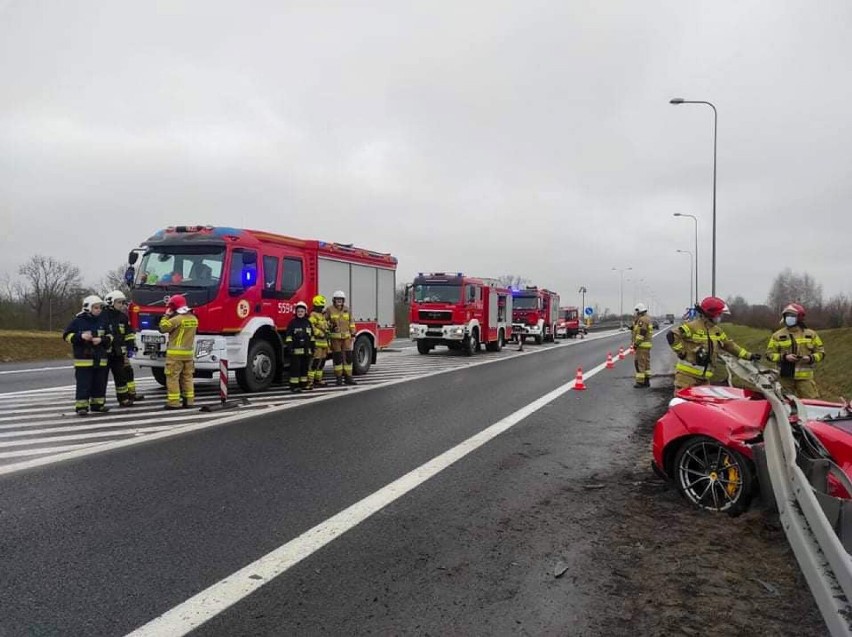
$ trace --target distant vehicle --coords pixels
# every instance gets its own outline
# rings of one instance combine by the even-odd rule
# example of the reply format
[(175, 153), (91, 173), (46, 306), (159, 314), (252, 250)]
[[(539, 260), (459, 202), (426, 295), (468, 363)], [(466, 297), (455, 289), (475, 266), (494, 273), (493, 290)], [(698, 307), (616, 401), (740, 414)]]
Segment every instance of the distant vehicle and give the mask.
[(200, 322), (195, 344), (195, 375), (209, 377), (220, 368), (220, 360), (226, 359), (241, 389), (250, 393), (264, 390), (280, 377), (288, 361), (281, 336), (301, 300), (310, 306), (315, 295), (322, 294), (330, 301), (333, 291), (343, 290), (356, 323), (353, 372), (366, 374), (380, 349), (388, 346), (394, 337), (394, 301), (396, 257), (347, 245), (314, 240), (304, 240), (263, 231), (209, 226), (174, 226), (158, 231), (130, 253), (126, 279), (133, 287), (129, 321), (137, 333), (138, 355), (132, 359), (134, 367), (150, 367), (157, 382), (164, 386), (166, 338), (156, 329), (171, 295), (183, 294)]
[(665, 323), (668, 324), (674, 324), (675, 318), (674, 314), (666, 314), (665, 319)]
[(659, 319), (658, 319), (654, 317), (654, 318), (651, 319), (652, 324), (652, 328), (655, 330), (659, 329)]
[(559, 313), (559, 294), (535, 285), (512, 291), (513, 300), (512, 311), (512, 330), (515, 337), (524, 341), (527, 336), (532, 336), (536, 344), (540, 344), (545, 341), (555, 341), (556, 330)]
[(418, 353), (425, 355), (438, 345), (446, 346), (452, 350), (460, 350), (469, 357), (479, 350), (482, 342), (488, 351), (500, 351), (505, 343), (512, 335), (512, 292), (495, 280), (467, 276), (462, 273), (419, 273), (406, 293), (411, 296), (410, 313), (410, 338), (417, 343)]
[(581, 333), (585, 333), (585, 326), (581, 323), (579, 315), (579, 307), (568, 306), (559, 308), (559, 315), (556, 327), (556, 336), (563, 338), (573, 338)]

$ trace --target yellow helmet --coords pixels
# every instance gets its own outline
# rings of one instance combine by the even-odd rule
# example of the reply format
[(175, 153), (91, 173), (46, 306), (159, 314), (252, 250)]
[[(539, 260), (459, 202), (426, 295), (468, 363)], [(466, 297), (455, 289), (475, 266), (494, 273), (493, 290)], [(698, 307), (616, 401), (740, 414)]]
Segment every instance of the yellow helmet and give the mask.
[(325, 307), (326, 305), (326, 298), (322, 295), (317, 295), (313, 297), (313, 301), (312, 302), (314, 306)]

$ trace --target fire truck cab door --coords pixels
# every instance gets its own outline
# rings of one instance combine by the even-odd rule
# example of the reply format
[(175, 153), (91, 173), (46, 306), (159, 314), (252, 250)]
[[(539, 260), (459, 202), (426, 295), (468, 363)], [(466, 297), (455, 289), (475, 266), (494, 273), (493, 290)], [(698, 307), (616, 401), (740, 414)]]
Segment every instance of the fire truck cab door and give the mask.
[(266, 254), (263, 258), (263, 284), (262, 299), (263, 315), (273, 318), (277, 330), (285, 330), (295, 313), (295, 306), (297, 302), (304, 301), (308, 306), (310, 313), (311, 299), (306, 299), (305, 284), (305, 260), (303, 254), (293, 251), (277, 251), (273, 254)]

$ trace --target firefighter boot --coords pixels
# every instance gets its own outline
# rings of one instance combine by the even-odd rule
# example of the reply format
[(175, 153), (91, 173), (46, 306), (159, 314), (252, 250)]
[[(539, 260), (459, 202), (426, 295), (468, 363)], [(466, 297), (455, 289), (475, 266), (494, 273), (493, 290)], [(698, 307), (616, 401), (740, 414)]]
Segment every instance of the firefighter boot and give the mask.
[(356, 385), (358, 384), (354, 379), (352, 376), (346, 375), (344, 381), (346, 385)]
[(336, 383), (335, 381), (336, 386), (342, 386), (344, 383), (343, 377), (341, 376), (337, 376), (336, 379)]

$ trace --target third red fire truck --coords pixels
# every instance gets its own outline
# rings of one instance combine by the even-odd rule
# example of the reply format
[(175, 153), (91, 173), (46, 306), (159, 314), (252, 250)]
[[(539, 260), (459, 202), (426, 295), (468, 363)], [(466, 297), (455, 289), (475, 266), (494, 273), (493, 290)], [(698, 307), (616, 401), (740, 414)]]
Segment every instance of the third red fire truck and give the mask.
[(533, 337), (537, 344), (547, 341), (555, 340), (556, 327), (558, 319), (559, 295), (547, 289), (534, 286), (527, 287), (513, 291), (513, 309), (512, 313), (513, 333), (515, 337), (524, 340), (529, 336)]
[(443, 345), (470, 355), (479, 350), (480, 344), (484, 342), (488, 351), (500, 351), (506, 341), (511, 338), (512, 292), (494, 280), (466, 276), (461, 273), (440, 273), (418, 274), (411, 287), (410, 324), (410, 338), (416, 342), (419, 354), (428, 354), (436, 345)]
[(559, 317), (556, 330), (557, 337), (569, 338), (573, 338), (581, 333), (581, 328), (579, 316), (579, 308), (571, 306), (559, 308)]

